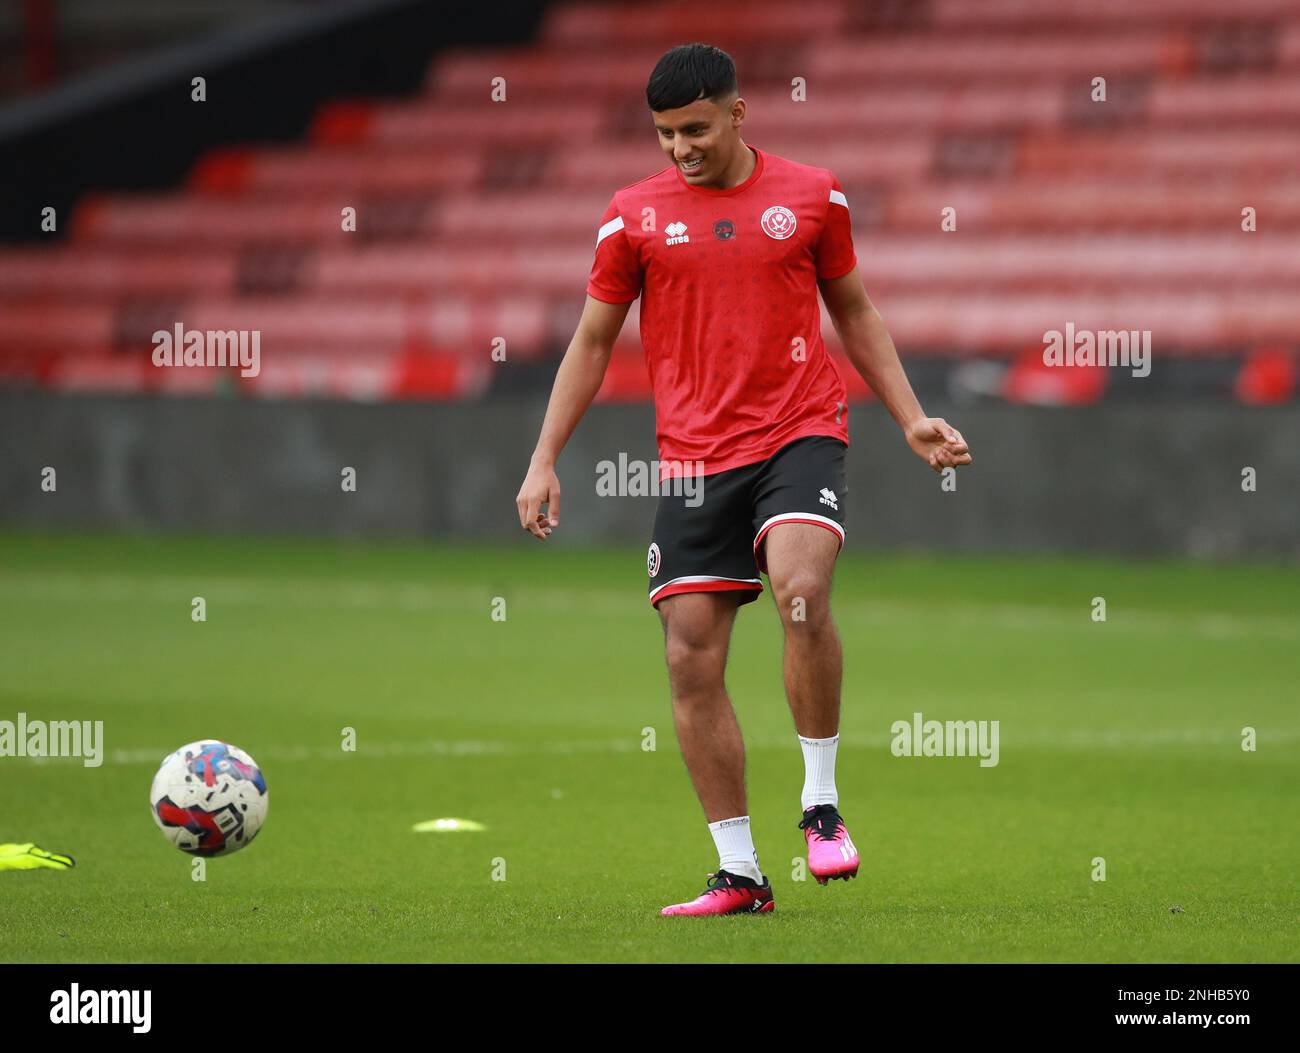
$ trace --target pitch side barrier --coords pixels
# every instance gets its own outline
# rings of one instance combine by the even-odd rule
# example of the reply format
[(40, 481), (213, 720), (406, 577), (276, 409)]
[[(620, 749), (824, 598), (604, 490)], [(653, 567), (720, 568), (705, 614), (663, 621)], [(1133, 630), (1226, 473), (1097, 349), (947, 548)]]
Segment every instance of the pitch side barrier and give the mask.
[[(0, 523), (11, 526), (244, 532), (522, 541), (514, 501), (546, 406), (543, 399), (521, 397), (443, 404), (76, 396), (0, 391)], [(1088, 552), (1132, 556), (1285, 559), (1300, 558), (1300, 514), (1296, 491), (1300, 405), (1254, 408), (1220, 404), (1116, 402), (1077, 408), (1031, 408), (991, 402), (960, 407), (927, 403), (928, 410), (954, 421), (972, 445), (976, 463), (948, 480), (917, 460), (879, 404), (854, 404), (850, 411), (847, 543), (848, 547), (979, 552)], [(562, 543), (646, 544), (657, 498), (653, 409), (648, 404), (592, 406), (557, 466), (564, 492)], [(54, 468), (56, 490), (42, 483)], [(708, 501), (707, 473), (699, 498)]]

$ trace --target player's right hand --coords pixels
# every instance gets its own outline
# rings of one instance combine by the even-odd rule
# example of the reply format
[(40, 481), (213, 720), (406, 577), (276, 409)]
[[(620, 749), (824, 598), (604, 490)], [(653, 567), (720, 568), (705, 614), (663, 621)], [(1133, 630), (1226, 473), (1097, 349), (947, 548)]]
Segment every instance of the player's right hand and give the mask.
[[(560, 493), (559, 480), (553, 468), (534, 464), (530, 467), (516, 499), (521, 526), (543, 542), (559, 523)], [(547, 505), (547, 513), (541, 513), (542, 504)]]

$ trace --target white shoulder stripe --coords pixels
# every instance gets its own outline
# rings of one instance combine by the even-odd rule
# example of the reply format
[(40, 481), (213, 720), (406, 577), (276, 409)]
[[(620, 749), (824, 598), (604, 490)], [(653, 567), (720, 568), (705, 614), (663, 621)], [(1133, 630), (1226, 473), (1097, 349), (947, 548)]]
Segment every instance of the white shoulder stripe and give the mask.
[(598, 232), (596, 245), (598, 246), (606, 237), (624, 228), (624, 222), (621, 216), (618, 216), (601, 226)]
[(846, 197), (842, 191), (831, 189), (829, 196), (830, 203), (837, 203), (844, 206), (847, 210), (848, 206)]

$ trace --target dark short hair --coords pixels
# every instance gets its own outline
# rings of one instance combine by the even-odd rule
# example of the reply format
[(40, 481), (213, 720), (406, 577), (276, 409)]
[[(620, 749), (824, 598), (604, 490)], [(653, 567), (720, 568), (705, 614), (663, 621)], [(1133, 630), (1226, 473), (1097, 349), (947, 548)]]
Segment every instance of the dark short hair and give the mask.
[(736, 67), (731, 57), (719, 48), (701, 43), (692, 43), (673, 47), (660, 58), (649, 79), (646, 90), (646, 97), (650, 110), (657, 112), (683, 107), (700, 98), (717, 99), (725, 97), (738, 90)]

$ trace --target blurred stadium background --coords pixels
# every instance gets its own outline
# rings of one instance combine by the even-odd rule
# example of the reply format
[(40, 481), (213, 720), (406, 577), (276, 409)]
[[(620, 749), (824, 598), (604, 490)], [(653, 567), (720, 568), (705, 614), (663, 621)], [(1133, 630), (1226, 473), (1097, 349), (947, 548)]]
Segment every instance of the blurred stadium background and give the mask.
[[(1300, 10), (1293, 0), (804, 0), (792, 3), (419, 3), (408, 0), (29, 0), (0, 7), (0, 576), (1, 714), (109, 720), (109, 760), (101, 770), (0, 760), (0, 802), (26, 838), (85, 860), (77, 883), (29, 881), (1, 906), (9, 958), (24, 960), (470, 959), (1294, 960), (1296, 712), (1300, 279)], [(581, 309), (599, 216), (615, 190), (664, 166), (643, 101), (649, 69), (666, 47), (698, 39), (732, 53), (749, 107), (746, 141), (837, 173), (850, 202), (861, 270), (925, 406), (963, 429), (978, 463), (944, 494), (852, 372), (849, 537), (835, 587), (848, 671), (841, 791), (874, 859), (868, 894), (832, 901), (786, 885), (776, 927), (732, 931), (723, 943), (656, 927), (643, 908), (691, 890), (710, 853), (671, 735), (657, 625), (643, 597), (652, 498), (595, 498), (597, 461), (656, 456), (634, 305), (600, 396), (560, 461), (566, 523), (545, 549), (521, 535), (514, 505), (556, 367)], [(244, 880), (191, 887), (142, 812), (151, 764), (179, 744), (216, 733), (251, 751), (282, 791), (260, 844), (221, 867)], [(760, 855), (782, 867), (801, 842), (776, 821), (800, 775), (782, 695), (774, 618), (740, 618), (729, 680), (746, 732)], [(1006, 737), (998, 770), (889, 760), (888, 721), (932, 715), (1002, 719)], [(1042, 367), (1043, 332), (1066, 327), (1153, 331), (1152, 373)], [(180, 324), (198, 330), (261, 330), (261, 373), (152, 367), (151, 333)], [(392, 841), (437, 815), (485, 820), (491, 834), (414, 845), (392, 866)], [(591, 800), (645, 819), (634, 846), (581, 806)], [(486, 858), (503, 852), (526, 880), (486, 892)], [(1127, 877), (1104, 887), (1085, 878), (1098, 853)], [(340, 757), (342, 726), (359, 728), (361, 751)], [(1089, 618), (1097, 596), (1111, 603), (1110, 630)], [(1240, 750), (1242, 727), (1259, 728), (1260, 753)], [(644, 726), (660, 728), (659, 753), (641, 753)], [(190, 597), (203, 595), (210, 621), (191, 624)], [(509, 623), (489, 619), (491, 598), (509, 599)], [(509, 924), (480, 924), (503, 895)], [(556, 912), (580, 887), (586, 910)]]
[[(1287, 0), (1189, 0), (844, 2), (710, 4), (333, 2), (179, 3), (34, 0), (6, 7), (0, 286), (0, 371), (12, 443), (59, 447), (73, 422), (100, 478), (122, 459), (153, 465), (130, 502), (88, 486), (53, 501), (30, 485), (32, 462), (10, 455), (0, 476), (12, 519), (92, 523), (501, 534), (549, 382), (581, 308), (595, 221), (614, 190), (663, 167), (642, 98), (648, 69), (667, 46), (698, 37), (732, 51), (750, 108), (744, 136), (768, 150), (834, 169), (849, 195), (862, 272), (931, 411), (960, 417), (985, 450), (977, 483), (960, 537), (933, 536), (905, 511), (896, 531), (863, 522), (873, 540), (1093, 547), (1217, 555), (1296, 553), (1293, 495), (1262, 485), (1248, 516), (1225, 512), (1244, 465), (1275, 482), (1294, 477), (1294, 451), (1273, 438), (1294, 427), (1300, 308), (1300, 15)], [(389, 457), (384, 476), (403, 491), (388, 502), (372, 485), (369, 519), (320, 501), (311, 421), (358, 444), (409, 424), (408, 454), (418, 464), (428, 421), (449, 421), (469, 477)], [(602, 391), (581, 443), (650, 434), (635, 304)], [(150, 334), (181, 322), (190, 329), (261, 331), (262, 372), (152, 367)], [(1043, 332), (1065, 327), (1153, 331), (1151, 376), (1115, 369), (1044, 367)], [(160, 492), (203, 473), (167, 476), (168, 428), (222, 434), (223, 491), (245, 491), (243, 520), (193, 494), (181, 511)], [(1005, 492), (1054, 467), (1076, 486), (1039, 486), (1029, 532), (1005, 532)], [(256, 471), (268, 443), (298, 450), (300, 492)], [(571, 521), (588, 539), (642, 529), (640, 515), (611, 518), (593, 505)], [(348, 415), (320, 400), (438, 405), (431, 413)], [(1119, 533), (1068, 527), (1100, 503), (1126, 519)], [(1178, 491), (1187, 514), (1144, 515), (1142, 492)], [(462, 514), (441, 511), (423, 479), (466, 493)], [(863, 450), (888, 441), (869, 408), (855, 416)], [(1095, 413), (1044, 419), (1031, 406), (1098, 407)], [(1052, 445), (1052, 459), (1028, 466), (1033, 434)], [(871, 395), (840, 357), (853, 400)], [(1069, 489), (1085, 501), (1050, 520)], [(206, 102), (191, 101), (191, 79), (205, 77)], [(345, 206), (357, 210), (356, 232), (340, 229)], [(939, 229), (945, 207), (955, 209), (957, 232)], [(793, 78), (802, 78), (808, 101), (791, 101)]]

